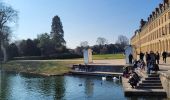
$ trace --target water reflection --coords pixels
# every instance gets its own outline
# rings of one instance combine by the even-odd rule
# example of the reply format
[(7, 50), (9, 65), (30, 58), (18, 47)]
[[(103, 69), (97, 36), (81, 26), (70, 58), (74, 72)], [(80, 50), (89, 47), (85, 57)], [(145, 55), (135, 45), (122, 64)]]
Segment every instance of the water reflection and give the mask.
[[(101, 77), (85, 76), (69, 76), (47, 77), (37, 77), (25, 74), (16, 74), (12, 73), (12, 74), (0, 72), (1, 81), (0, 82), (0, 100), (51, 100), (128, 100), (159, 100), (162, 98), (142, 98), (134, 97), (128, 98), (124, 97), (122, 86), (120, 81), (116, 81), (110, 80), (102, 81)], [(83, 85), (78, 85), (81, 84)]]
[(88, 98), (93, 96), (93, 92), (94, 86), (95, 85), (91, 79), (89, 78), (88, 77), (85, 81), (85, 94), (87, 95), (87, 99)]
[(65, 94), (65, 83), (63, 75), (62, 77), (58, 77), (54, 79), (55, 85), (54, 83), (55, 91), (55, 96), (54, 94), (55, 100), (62, 100), (64, 98)]

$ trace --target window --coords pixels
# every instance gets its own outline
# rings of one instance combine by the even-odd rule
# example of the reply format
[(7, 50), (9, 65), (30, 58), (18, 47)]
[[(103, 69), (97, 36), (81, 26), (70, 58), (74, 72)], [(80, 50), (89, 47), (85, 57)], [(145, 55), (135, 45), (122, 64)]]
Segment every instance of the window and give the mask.
[(169, 32), (170, 35), (170, 22), (169, 24), (169, 28), (168, 26)]
[(161, 37), (162, 32), (162, 28), (160, 28), (159, 31), (159, 37)]
[(163, 27), (164, 28), (163, 26), (162, 28), (162, 32), (161, 37), (164, 33), (165, 35), (164, 31)]

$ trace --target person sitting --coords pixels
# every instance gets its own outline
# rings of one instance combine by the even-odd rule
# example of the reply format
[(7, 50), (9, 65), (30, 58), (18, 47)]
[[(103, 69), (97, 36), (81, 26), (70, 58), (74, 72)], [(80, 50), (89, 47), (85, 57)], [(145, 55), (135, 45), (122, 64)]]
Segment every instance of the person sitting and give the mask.
[(137, 83), (141, 80), (140, 79), (139, 75), (135, 72), (133, 70), (133, 75), (134, 79), (138, 82)]
[(146, 65), (144, 61), (141, 60), (141, 63), (140, 68), (143, 70), (145, 70), (145, 65)]
[(135, 59), (133, 62), (133, 71), (136, 67), (137, 68), (138, 61)]
[(128, 82), (129, 82), (132, 87), (132, 88), (136, 88), (137, 86), (137, 84), (140, 80), (140, 78), (136, 72), (132, 71), (132, 75), (130, 77)]
[(137, 86), (137, 82), (133, 76), (130, 76), (130, 78), (128, 82), (129, 82), (132, 88), (135, 88)]

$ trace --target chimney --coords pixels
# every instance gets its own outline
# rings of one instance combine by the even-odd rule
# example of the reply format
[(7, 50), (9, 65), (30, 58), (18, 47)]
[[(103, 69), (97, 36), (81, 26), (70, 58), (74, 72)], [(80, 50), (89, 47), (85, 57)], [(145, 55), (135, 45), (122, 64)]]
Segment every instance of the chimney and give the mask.
[(150, 18), (148, 17), (147, 19), (149, 23), (150, 19)]
[(155, 8), (157, 10), (155, 11), (159, 13), (159, 8)]
[(159, 13), (159, 9), (157, 8), (155, 8), (155, 16), (157, 17)]
[(169, 0), (164, 0), (164, 4), (169, 4)]
[(152, 15), (150, 13), (150, 16), (149, 16), (152, 21)]
[(169, 4), (170, 0), (164, 0), (164, 3), (165, 9), (169, 7)]
[(141, 20), (140, 23), (140, 28), (142, 28), (146, 23), (147, 22), (142, 19)]
[(155, 17), (155, 12), (153, 10), (152, 15), (154, 19)]
[(162, 8), (163, 4), (159, 4), (159, 8), (162, 13)]

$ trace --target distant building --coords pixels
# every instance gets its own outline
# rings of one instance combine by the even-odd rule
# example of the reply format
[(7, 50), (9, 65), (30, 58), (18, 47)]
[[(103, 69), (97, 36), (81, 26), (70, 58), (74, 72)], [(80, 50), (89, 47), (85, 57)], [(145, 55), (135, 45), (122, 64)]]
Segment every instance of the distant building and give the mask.
[(152, 51), (156, 52), (157, 50), (160, 54), (161, 53), (165, 50), (165, 51), (170, 52), (170, 0), (163, 0), (163, 3), (158, 6), (150, 15), (147, 20), (148, 21), (145, 21), (142, 19), (141, 18), (140, 25), (139, 29), (136, 30), (133, 37), (131, 39), (131, 45), (133, 45), (137, 54), (139, 54), (141, 50), (143, 53), (147, 52)]

